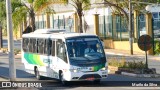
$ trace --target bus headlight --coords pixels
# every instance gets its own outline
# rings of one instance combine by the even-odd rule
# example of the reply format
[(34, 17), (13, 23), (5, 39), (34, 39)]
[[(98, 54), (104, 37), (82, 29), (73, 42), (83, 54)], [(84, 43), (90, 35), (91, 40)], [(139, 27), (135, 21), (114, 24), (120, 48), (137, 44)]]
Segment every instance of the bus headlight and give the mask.
[(71, 72), (78, 72), (78, 70), (76, 69), (70, 69)]
[(108, 66), (107, 63), (104, 65), (106, 66), (101, 69), (102, 71), (107, 70), (108, 70)]
[(106, 67), (104, 67), (101, 69), (102, 71), (107, 70)]

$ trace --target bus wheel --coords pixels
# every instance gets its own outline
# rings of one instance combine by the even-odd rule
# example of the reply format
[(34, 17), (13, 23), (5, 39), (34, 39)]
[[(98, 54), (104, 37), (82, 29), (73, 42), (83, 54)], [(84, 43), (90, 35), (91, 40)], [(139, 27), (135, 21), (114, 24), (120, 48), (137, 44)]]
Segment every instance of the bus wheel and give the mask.
[(66, 84), (66, 81), (64, 81), (63, 76), (63, 72), (61, 70), (59, 73), (59, 78), (60, 82), (64, 85)]
[(35, 73), (36, 79), (40, 80), (41, 78), (40, 74), (39, 73), (37, 66), (35, 69)]
[(97, 79), (93, 81), (95, 84), (99, 84), (101, 80), (99, 79)]

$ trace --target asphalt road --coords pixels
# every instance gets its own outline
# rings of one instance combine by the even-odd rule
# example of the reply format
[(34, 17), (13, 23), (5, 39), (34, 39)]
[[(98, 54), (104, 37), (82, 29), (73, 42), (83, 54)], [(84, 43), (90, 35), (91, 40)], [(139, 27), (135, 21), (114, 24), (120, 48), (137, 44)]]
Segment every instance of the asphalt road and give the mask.
[[(105, 89), (114, 90), (118, 89), (121, 90), (136, 89), (141, 90), (148, 89), (150, 88), (155, 89), (159, 88), (160, 89), (159, 87), (133, 87), (132, 84), (134, 83), (139, 84), (139, 83), (143, 84), (148, 83), (148, 84), (153, 82), (155, 84), (160, 85), (160, 82), (154, 82), (156, 81), (160, 81), (160, 78), (139, 78), (127, 76), (120, 75), (114, 74), (109, 74), (108, 78), (103, 80), (102, 81), (100, 84), (94, 84), (94, 83), (89, 81), (81, 82), (73, 82), (69, 83), (66, 85), (62, 85), (59, 81), (54, 79), (50, 80), (49, 78), (45, 78), (45, 80), (40, 80), (40, 82), (40, 84), (41, 82), (43, 87), (37, 88), (28, 88), (29, 90), (33, 89), (46, 90), (44, 89), (53, 90), (59, 90), (63, 89), (70, 90), (86, 90), (90, 89), (95, 90), (101, 89), (99, 90), (107, 90)], [(31, 74), (25, 72), (23, 64), (21, 62), (21, 58), (15, 58), (15, 62), (16, 68), (17, 79), (20, 81), (39, 81), (39, 80), (36, 80), (35, 76)], [(0, 59), (0, 76), (4, 76), (9, 77), (9, 69), (8, 58), (7, 54), (1, 54)], [(17, 89), (21, 89), (23, 88), (19, 88)]]
[[(14, 40), (14, 48), (16, 49), (20, 49), (21, 45), (21, 41), (19, 40)], [(3, 39), (3, 48), (7, 48), (8, 47), (8, 43), (7, 39)]]

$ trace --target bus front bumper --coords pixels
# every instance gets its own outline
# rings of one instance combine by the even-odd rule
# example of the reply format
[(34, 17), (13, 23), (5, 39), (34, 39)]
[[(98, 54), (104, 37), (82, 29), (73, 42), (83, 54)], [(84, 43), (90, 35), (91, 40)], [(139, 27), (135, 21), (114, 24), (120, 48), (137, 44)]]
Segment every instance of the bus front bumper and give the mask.
[(69, 71), (64, 73), (64, 80), (69, 81), (83, 81), (87, 80), (90, 81), (98, 79), (103, 79), (108, 77), (108, 71), (106, 70), (100, 71), (100, 70), (96, 72), (73, 72)]

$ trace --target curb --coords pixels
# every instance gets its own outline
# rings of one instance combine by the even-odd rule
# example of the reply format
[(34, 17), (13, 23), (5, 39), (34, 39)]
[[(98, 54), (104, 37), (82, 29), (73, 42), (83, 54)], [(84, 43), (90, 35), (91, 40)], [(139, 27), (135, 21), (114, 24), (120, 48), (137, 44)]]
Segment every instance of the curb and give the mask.
[(121, 75), (131, 76), (135, 77), (144, 78), (142, 77), (147, 78), (160, 78), (160, 74), (137, 74), (125, 72), (121, 72)]
[(0, 74), (0, 78), (7, 80), (9, 80), (9, 77), (1, 75)]
[(15, 55), (21, 56), (21, 53), (17, 54)]
[[(5, 52), (2, 50), (0, 50), (0, 53), (7, 54), (9, 54), (9, 52), (7, 52), (9, 51)], [(20, 57), (21, 53), (22, 52), (15, 54), (14, 52), (15, 55), (19, 55)]]

